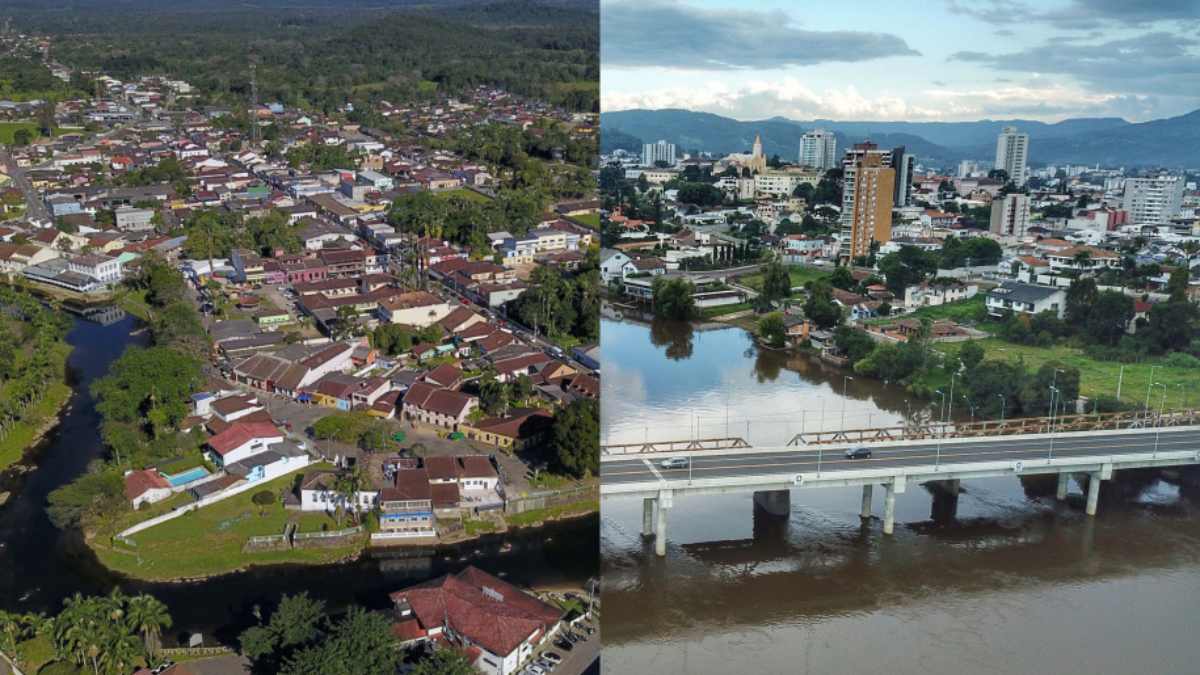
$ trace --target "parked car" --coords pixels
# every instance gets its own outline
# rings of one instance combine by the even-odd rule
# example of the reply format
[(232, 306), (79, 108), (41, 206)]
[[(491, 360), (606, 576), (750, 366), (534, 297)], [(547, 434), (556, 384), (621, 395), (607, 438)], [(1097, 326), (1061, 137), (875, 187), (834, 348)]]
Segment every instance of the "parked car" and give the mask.
[(686, 468), (689, 464), (689, 458), (678, 457), (662, 460), (660, 463), (660, 467), (664, 469), (677, 469)]
[(864, 446), (857, 446), (846, 450), (845, 453), (845, 457), (850, 460), (871, 458), (871, 449)]
[(548, 651), (543, 654), (542, 658), (543, 658), (553, 663), (561, 663), (563, 659), (561, 655), (551, 651)]
[(555, 646), (565, 651), (570, 651), (573, 649), (574, 645), (570, 642), (564, 638), (560, 638), (554, 642)]

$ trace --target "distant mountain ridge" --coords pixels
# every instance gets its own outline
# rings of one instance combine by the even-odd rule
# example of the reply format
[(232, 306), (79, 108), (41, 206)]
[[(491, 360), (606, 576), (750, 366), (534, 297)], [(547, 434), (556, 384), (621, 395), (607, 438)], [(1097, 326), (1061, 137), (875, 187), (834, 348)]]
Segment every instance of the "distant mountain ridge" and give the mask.
[(1181, 116), (1134, 124), (1119, 118), (1072, 118), (1054, 124), (1031, 120), (985, 120), (966, 122), (893, 122), (816, 120), (798, 121), (778, 117), (757, 121), (740, 121), (710, 113), (673, 109), (649, 110), (637, 109), (602, 113), (601, 120), (602, 132), (617, 131), (644, 141), (668, 140), (685, 150), (699, 149), (719, 153), (744, 151), (750, 148), (755, 134), (761, 134), (765, 153), (791, 160), (796, 158), (801, 134), (812, 128), (825, 128), (836, 133), (840, 148), (868, 139), (883, 147), (903, 146), (922, 159), (951, 164), (962, 159), (988, 160), (994, 155), (996, 137), (1002, 128), (1011, 125), (1030, 135), (1030, 158), (1033, 163), (1067, 163), (1138, 166), (1177, 166), (1194, 167), (1200, 165), (1200, 110)]

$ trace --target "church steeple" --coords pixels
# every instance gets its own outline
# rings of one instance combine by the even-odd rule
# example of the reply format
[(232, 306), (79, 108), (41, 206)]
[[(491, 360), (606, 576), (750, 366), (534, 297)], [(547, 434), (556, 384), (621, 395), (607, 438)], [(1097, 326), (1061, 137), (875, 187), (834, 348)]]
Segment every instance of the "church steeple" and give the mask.
[(753, 146), (752, 152), (752, 156), (756, 158), (763, 156), (763, 149), (760, 135), (756, 134), (755, 140)]

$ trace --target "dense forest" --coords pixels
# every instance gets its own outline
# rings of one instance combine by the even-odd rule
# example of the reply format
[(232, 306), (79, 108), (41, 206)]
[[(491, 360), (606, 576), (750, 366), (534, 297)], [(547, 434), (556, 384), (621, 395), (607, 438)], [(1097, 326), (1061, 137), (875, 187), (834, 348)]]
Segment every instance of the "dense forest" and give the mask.
[(117, 13), (108, 5), (83, 3), (68, 14), (15, 9), (15, 19), (23, 29), (71, 38), (55, 41), (54, 58), (77, 68), (101, 71), (122, 79), (152, 74), (177, 76), (198, 87), (212, 103), (249, 98), (249, 65), (252, 59), (258, 63), (259, 98), (328, 112), (353, 101), (360, 107), (378, 99), (400, 102), (494, 84), (514, 93), (583, 111), (598, 111), (598, 15), (575, 3), (546, 3), (529, 0), (509, 0), (496, 3), (449, 3), (435, 8), (412, 6), (369, 7), (355, 3), (340, 7), (319, 3), (301, 9), (216, 2), (199, 13), (192, 7), (175, 3), (161, 5), (133, 2)]

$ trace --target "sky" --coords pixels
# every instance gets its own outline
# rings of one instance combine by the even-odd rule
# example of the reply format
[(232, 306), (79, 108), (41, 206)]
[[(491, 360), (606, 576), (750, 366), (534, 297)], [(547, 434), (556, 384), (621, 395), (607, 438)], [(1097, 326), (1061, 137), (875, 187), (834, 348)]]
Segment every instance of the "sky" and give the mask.
[(1178, 115), (1200, 108), (1200, 0), (766, 0), (601, 0), (601, 109), (686, 108), (744, 120), (767, 118), (914, 121), (950, 121), (1021, 118), (1052, 122), (1067, 118), (1115, 116), (1136, 122)]

